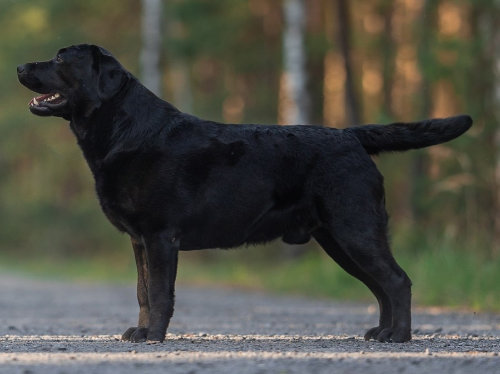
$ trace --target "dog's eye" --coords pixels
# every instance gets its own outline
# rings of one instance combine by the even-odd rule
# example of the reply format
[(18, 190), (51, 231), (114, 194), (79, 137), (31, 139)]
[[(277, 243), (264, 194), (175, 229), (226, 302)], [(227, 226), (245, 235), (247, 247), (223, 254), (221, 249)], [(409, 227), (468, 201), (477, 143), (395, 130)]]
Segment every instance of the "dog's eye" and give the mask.
[(55, 61), (58, 63), (62, 63), (63, 61), (62, 57), (59, 55), (57, 55)]

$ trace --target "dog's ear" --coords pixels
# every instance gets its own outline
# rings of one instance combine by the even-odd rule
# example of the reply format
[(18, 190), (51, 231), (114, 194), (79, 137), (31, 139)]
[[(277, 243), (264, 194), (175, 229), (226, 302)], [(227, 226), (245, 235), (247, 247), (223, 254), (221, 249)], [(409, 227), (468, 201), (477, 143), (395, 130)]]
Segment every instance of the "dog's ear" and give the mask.
[(88, 93), (88, 99), (85, 106), (84, 113), (84, 117), (89, 117), (97, 109), (101, 106), (102, 102), (109, 99), (118, 93), (124, 87), (130, 76), (129, 74), (113, 56), (108, 51), (101, 47), (94, 45), (89, 45), (90, 49), (92, 61), (92, 68), (93, 78), (91, 92)]
[(99, 98), (102, 100), (106, 100), (116, 95), (128, 80), (128, 73), (114, 57), (106, 50), (104, 48), (93, 45), (92, 47), (93, 63), (93, 68), (96, 73), (97, 80), (96, 85)]

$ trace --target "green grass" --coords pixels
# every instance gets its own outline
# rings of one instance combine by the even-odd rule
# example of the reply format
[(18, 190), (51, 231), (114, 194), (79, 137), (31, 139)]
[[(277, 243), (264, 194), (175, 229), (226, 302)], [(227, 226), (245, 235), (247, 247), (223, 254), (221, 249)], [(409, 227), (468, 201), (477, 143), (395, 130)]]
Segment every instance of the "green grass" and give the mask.
[(401, 256), (400, 263), (413, 280), (413, 292), (414, 298), (418, 304), (427, 305), (442, 305), (454, 307), (466, 307), (479, 310), (493, 310), (500, 311), (500, 259), (493, 260), (462, 251), (455, 251), (446, 247), (433, 252), (427, 251), (417, 255), (409, 256)]
[[(351, 300), (376, 301), (368, 289), (357, 280), (350, 276), (324, 254), (318, 251), (312, 251), (299, 259), (284, 261), (271, 261), (265, 264), (251, 261), (236, 261), (238, 256), (223, 257), (218, 255), (206, 263), (195, 259), (179, 269), (180, 279), (196, 283), (212, 283), (235, 284), (250, 288), (263, 289), (283, 293)], [(417, 254), (398, 253), (396, 257), (398, 261), (412, 279), (413, 285), (412, 289), (414, 305), (435, 305), (479, 310), (500, 311), (500, 262), (478, 257), (465, 252), (455, 251), (449, 248), (443, 248), (434, 252), (427, 251)]]
[(122, 255), (113, 256), (71, 257), (62, 258), (51, 255), (40, 254), (24, 255), (20, 257), (10, 254), (0, 254), (0, 270), (3, 273), (14, 273), (43, 279), (60, 280), (67, 280), (88, 282), (125, 283), (129, 283), (135, 281), (135, 266), (132, 252), (129, 258)]
[[(181, 253), (179, 262), (178, 281), (182, 284), (228, 285), (271, 292), (350, 300), (375, 301), (373, 297), (366, 287), (346, 273), (325, 254), (313, 246), (304, 254), (298, 258), (288, 259), (270, 246), (238, 250)], [(494, 260), (468, 251), (456, 249), (457, 245), (441, 243), (434, 246), (434, 251), (424, 247), (418, 252), (400, 251), (394, 255), (413, 281), (413, 299), (415, 305), (434, 305), (492, 311), (500, 311), (500, 259)], [(133, 255), (131, 249), (113, 255), (76, 258), (71, 258), (63, 260), (40, 256), (31, 256), (23, 258), (5, 255), (0, 256), (0, 267), (6, 270), (25, 273), (39, 277), (97, 282), (110, 282), (119, 283), (135, 281), (135, 266), (133, 262)]]

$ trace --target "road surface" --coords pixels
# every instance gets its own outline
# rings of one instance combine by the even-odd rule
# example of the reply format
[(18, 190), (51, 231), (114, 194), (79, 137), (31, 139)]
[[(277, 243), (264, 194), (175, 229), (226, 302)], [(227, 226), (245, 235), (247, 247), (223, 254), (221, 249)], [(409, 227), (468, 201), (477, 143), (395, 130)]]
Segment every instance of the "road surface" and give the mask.
[(79, 373), (170, 373), (239, 373), (466, 373), (489, 374), (500, 373), (500, 315), (477, 314), (473, 312), (445, 312), (439, 309), (415, 309), (413, 313), (414, 338), (411, 342), (402, 344), (366, 342), (361, 338), (364, 331), (375, 324), (378, 317), (375, 305), (318, 300), (296, 297), (285, 297), (233, 289), (178, 286), (176, 310), (164, 344), (136, 344), (119, 341), (120, 334), (135, 322), (138, 311), (133, 285), (123, 286), (54, 282), (0, 274), (0, 373), (40, 374)]

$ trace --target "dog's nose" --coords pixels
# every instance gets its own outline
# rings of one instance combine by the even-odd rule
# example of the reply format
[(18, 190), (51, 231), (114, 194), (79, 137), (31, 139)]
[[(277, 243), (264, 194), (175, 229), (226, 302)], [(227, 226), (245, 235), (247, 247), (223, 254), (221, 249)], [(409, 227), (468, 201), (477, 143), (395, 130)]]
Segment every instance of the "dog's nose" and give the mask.
[(22, 74), (25, 70), (25, 65), (20, 65), (18, 66), (17, 67), (17, 72), (18, 74)]

